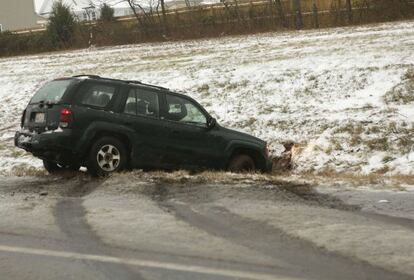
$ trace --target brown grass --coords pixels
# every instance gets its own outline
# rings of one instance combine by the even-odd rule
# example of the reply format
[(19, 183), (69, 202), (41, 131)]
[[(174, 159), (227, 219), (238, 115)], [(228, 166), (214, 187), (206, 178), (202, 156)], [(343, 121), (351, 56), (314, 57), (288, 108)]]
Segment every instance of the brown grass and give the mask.
[(47, 172), (43, 169), (39, 169), (32, 166), (29, 166), (25, 164), (23, 164), (13, 168), (11, 171), (11, 175), (13, 175), (17, 177), (24, 177), (28, 176), (39, 177), (47, 175)]
[(402, 82), (394, 87), (384, 95), (384, 101), (388, 104), (394, 103), (397, 104), (409, 104), (413, 102), (414, 102), (414, 93), (413, 95), (414, 87), (414, 71), (413, 69), (409, 69), (405, 74)]
[(311, 186), (326, 185), (350, 185), (355, 187), (368, 185), (399, 190), (405, 190), (401, 185), (414, 185), (414, 175), (385, 176), (379, 172), (368, 175), (361, 175), (350, 173), (338, 173), (334, 171), (327, 171), (317, 174), (308, 173), (304, 174), (295, 174), (288, 171), (282, 172), (275, 171), (270, 174), (259, 174), (255, 173), (249, 174), (238, 174), (225, 172), (209, 171), (193, 174), (187, 171), (164, 172), (160, 171), (151, 172), (133, 171), (134, 172), (123, 173), (114, 175), (115, 178), (125, 178), (125, 179), (156, 184), (187, 185), (252, 185), (295, 186), (307, 184)]
[(350, 173), (339, 173), (332, 171), (328, 171), (317, 174), (312, 174), (312, 173), (297, 175), (299, 179), (300, 178), (312, 184), (328, 184), (332, 185), (345, 183), (354, 186), (378, 185), (384, 187), (388, 187), (393, 189), (404, 190), (400, 185), (414, 185), (414, 175), (398, 175), (388, 176), (381, 174), (381, 172), (374, 173), (367, 175), (362, 175)]
[(198, 173), (193, 173), (181, 170), (179, 171), (170, 172), (158, 171), (151, 172), (135, 171), (122, 173), (113, 175), (114, 178), (121, 177), (121, 178), (125, 177), (132, 178), (135, 180), (158, 184), (189, 185), (195, 185), (206, 184), (210, 185), (223, 184), (231, 185), (250, 184), (259, 184), (282, 185), (290, 182), (280, 175), (274, 174), (246, 173), (244, 174), (239, 174), (220, 171), (206, 171)]
[[(286, 23), (284, 27), (275, 7), (271, 8), (268, 1), (257, 1), (249, 2), (245, 1), (244, 5), (237, 6), (231, 1), (226, 1), (229, 7), (225, 7), (222, 3), (211, 6), (202, 6), (174, 11), (170, 10), (167, 15), (168, 32), (165, 32), (158, 15), (154, 12), (150, 17), (150, 21), (143, 25), (138, 23), (134, 18), (123, 21), (108, 23), (97, 22), (90, 24), (80, 24), (76, 31), (71, 45), (65, 48), (70, 49), (76, 49), (88, 47), (90, 43), (96, 46), (106, 46), (148, 42), (154, 42), (216, 37), (227, 35), (239, 35), (282, 30), (296, 29), (295, 22), (295, 13), (288, 1), (284, 1)], [(364, 24), (412, 18), (414, 14), (414, 5), (410, 5), (399, 8), (400, 2), (385, 0), (393, 3), (391, 8), (387, 5), (371, 5), (360, 10), (357, 4), (354, 5), (355, 11), (352, 23), (345, 20), (345, 9), (343, 5), (334, 10), (328, 5), (321, 6), (319, 1), (319, 27), (329, 27)], [(21, 35), (7, 34), (0, 37), (0, 56), (20, 55), (43, 52), (59, 51), (51, 45), (45, 31)], [(302, 11), (303, 15), (304, 29), (315, 28), (310, 1), (303, 1)], [(93, 35), (93, 41), (89, 43), (91, 31)]]
[(387, 137), (378, 137), (380, 138), (376, 138), (369, 140), (366, 141), (366, 144), (370, 150), (386, 151), (389, 150), (389, 146), (388, 139)]

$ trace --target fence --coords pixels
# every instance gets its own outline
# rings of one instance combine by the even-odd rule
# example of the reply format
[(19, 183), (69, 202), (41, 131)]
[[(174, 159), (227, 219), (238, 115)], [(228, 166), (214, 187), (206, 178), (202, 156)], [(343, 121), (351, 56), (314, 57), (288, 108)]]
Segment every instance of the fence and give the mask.
[[(167, 12), (166, 19), (168, 26), (167, 30), (162, 26), (161, 15), (154, 13), (150, 19), (141, 18), (142, 23), (148, 20), (147, 24), (139, 26), (133, 31), (138, 41), (159, 38), (165, 38), (165, 34), (172, 39), (214, 36), (222, 34), (239, 34), (282, 29), (328, 27), (387, 21), (414, 17), (414, 1), (394, 0), (354, 0), (350, 2), (352, 10), (347, 9), (346, 0), (285, 0), (277, 1), (273, 0), (255, 1), (240, 0), (238, 1), (224, 2), (210, 5), (179, 9)], [(136, 18), (121, 18), (119, 22), (129, 27), (136, 26)], [(100, 42), (99, 33), (95, 40), (98, 45), (106, 42)], [(300, 8), (298, 9), (294, 2), (300, 2)]]
[[(174, 40), (215, 36), (226, 34), (239, 34), (278, 30), (327, 27), (387, 21), (410, 18), (414, 17), (414, 1), (404, 0), (349, 0), (297, 0), (226, 0), (220, 3), (172, 10), (168, 10), (164, 21), (161, 14), (156, 12), (145, 15), (139, 15), (139, 20), (133, 17), (118, 18), (114, 23), (92, 22), (80, 24), (69, 48), (81, 48), (91, 45), (113, 45), (153, 41)], [(0, 35), (0, 56), (54, 50), (47, 43), (46, 33), (40, 32), (26, 32), (19, 35), (12, 34)], [(347, 4), (351, 4), (351, 10)]]

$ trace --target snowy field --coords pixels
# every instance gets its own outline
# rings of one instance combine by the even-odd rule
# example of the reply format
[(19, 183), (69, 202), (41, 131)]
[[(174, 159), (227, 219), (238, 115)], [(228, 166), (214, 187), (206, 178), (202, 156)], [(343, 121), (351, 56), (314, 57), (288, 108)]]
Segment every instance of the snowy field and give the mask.
[(14, 131), (18, 129), (22, 112), (35, 90), (48, 81), (54, 78), (79, 74), (95, 74), (112, 78), (133, 79), (168, 87), (176, 91), (185, 92), (199, 101), (222, 125), (250, 133), (269, 141), (273, 147), (275, 156), (283, 150), (280, 142), (291, 140), (299, 144), (294, 149), (295, 172), (343, 172), (359, 174), (403, 174), (414, 175), (414, 21), (369, 26), (280, 33), (268, 33), (256, 35), (228, 37), (217, 39), (137, 45), (93, 49), (41, 55), (0, 59), (0, 174), (10, 174), (22, 169), (41, 167), (41, 162), (13, 146)]

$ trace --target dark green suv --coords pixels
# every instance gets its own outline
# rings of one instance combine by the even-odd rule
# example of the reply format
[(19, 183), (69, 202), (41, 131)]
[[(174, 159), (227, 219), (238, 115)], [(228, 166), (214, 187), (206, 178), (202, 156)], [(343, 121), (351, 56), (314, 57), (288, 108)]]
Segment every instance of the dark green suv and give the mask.
[(172, 92), (165, 88), (144, 84), (140, 82), (109, 79), (91, 75), (82, 75), (69, 78), (57, 79), (46, 84), (34, 95), (23, 114), (21, 121), (21, 130), (15, 134), (15, 145), (22, 148), (43, 160), (45, 168), (51, 173), (63, 169), (76, 170), (85, 165), (89, 172), (96, 175), (103, 175), (128, 168), (157, 169), (224, 169), (232, 171), (260, 171), (265, 172), (271, 170), (272, 165), (265, 142), (252, 136), (224, 128), (217, 124), (215, 119), (208, 114), (204, 108), (190, 97)]

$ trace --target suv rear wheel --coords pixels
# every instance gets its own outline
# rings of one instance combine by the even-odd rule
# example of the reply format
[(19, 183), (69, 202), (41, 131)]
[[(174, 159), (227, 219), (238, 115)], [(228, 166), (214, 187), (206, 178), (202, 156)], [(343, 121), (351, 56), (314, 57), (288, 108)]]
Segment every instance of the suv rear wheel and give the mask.
[(240, 154), (233, 157), (230, 162), (228, 169), (232, 172), (240, 173), (245, 172), (254, 171), (255, 169), (255, 165), (254, 160), (248, 155), (244, 154)]
[(43, 164), (44, 168), (48, 171), (48, 173), (52, 174), (63, 171), (78, 171), (80, 167), (81, 166), (76, 164), (70, 165), (61, 165), (56, 163), (52, 161), (47, 160), (43, 160)]
[(89, 155), (87, 167), (89, 172), (93, 175), (100, 176), (104, 176), (110, 173), (120, 171), (124, 169), (126, 165), (127, 159), (127, 153), (125, 148), (122, 142), (115, 138), (109, 137), (104, 137), (97, 140), (93, 145)]

